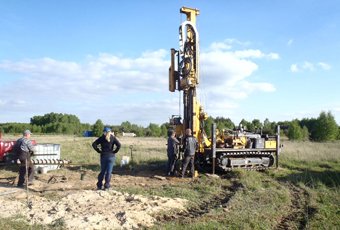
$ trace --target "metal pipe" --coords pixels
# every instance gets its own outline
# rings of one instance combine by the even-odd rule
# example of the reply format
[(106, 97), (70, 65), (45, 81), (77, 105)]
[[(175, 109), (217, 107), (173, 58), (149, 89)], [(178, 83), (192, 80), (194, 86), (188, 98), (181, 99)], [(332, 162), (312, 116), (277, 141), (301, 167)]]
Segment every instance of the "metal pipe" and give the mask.
[(279, 164), (279, 160), (280, 144), (280, 125), (277, 126), (276, 142), (276, 167), (277, 169)]
[(213, 123), (211, 127), (211, 137), (212, 143), (211, 148), (213, 162), (212, 160), (213, 167), (212, 168), (212, 173), (215, 174), (215, 170), (216, 156), (216, 123)]

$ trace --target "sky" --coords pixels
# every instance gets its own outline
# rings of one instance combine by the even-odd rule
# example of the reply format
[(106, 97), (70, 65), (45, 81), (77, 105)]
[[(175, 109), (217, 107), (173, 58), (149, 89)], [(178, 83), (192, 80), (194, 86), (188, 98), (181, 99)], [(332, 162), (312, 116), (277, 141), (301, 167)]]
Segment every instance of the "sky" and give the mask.
[(200, 14), (197, 19), (197, 27), (200, 39), (200, 82), (197, 96), (209, 116), (230, 118), (236, 125), (243, 119), (250, 121), (256, 119), (274, 121), (286, 121), (305, 118), (317, 118), (322, 111), (331, 112), (340, 125), (340, 2), (336, 0), (256, 0), (217, 0), (213, 1), (195, 0), (162, 0), (124, 0), (72, 1), (16, 0), (6, 1), (2, 0), (0, 6), (0, 123), (11, 122), (29, 123), (32, 117), (53, 112), (76, 115), (82, 123), (94, 124), (100, 118), (104, 124), (118, 125), (126, 121), (146, 127), (149, 123), (164, 124), (172, 116), (183, 112), (180, 92), (171, 93), (168, 89), (168, 70), (170, 63), (170, 48), (179, 49), (178, 33), (179, 25), (187, 18), (178, 11), (183, 6), (200, 9)]

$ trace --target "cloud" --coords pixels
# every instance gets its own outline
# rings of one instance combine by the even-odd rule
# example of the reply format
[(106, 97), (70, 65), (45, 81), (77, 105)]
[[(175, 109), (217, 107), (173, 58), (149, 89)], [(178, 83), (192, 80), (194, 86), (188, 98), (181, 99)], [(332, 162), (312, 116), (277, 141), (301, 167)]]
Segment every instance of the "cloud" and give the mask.
[(214, 42), (210, 45), (210, 49), (213, 50), (228, 50), (232, 48), (233, 47), (229, 44), (222, 42)]
[(297, 64), (292, 64), (290, 68), (291, 72), (296, 73), (294, 72), (299, 72), (299, 68), (298, 68)]
[(248, 47), (250, 44), (250, 42), (243, 42), (233, 38), (229, 39), (226, 39), (222, 41), (216, 42), (211, 43), (208, 49), (210, 51), (214, 51), (219, 50), (217, 51), (231, 50), (232, 48), (239, 47), (243, 47), (241, 48)]
[(315, 69), (315, 68), (314, 64), (313, 64), (309, 62), (305, 61), (302, 65), (302, 69), (312, 71), (316, 70)]
[(296, 63), (291, 65), (290, 67), (290, 71), (294, 73), (300, 72), (304, 72), (307, 71), (312, 72), (318, 70), (322, 70), (327, 71), (331, 69), (331, 65), (327, 63), (324, 62), (312, 63), (308, 61), (304, 61), (304, 62), (300, 64), (296, 64)]
[(264, 82), (252, 82), (251, 77), (254, 72), (258, 70), (258, 65), (251, 58), (264, 58), (268, 56), (257, 50), (243, 50), (239, 51), (212, 51), (201, 53), (201, 72), (202, 84), (200, 87), (207, 93), (209, 101), (213, 101), (217, 98), (226, 98), (237, 101), (248, 98), (251, 93), (258, 91), (263, 92), (271, 92), (275, 91), (275, 87), (272, 84)]
[(248, 49), (248, 50), (235, 51), (235, 55), (240, 58), (266, 58), (275, 60), (279, 59), (279, 55), (276, 53), (272, 53), (266, 54), (261, 51), (257, 49), (257, 50), (252, 49)]
[(293, 44), (294, 40), (292, 39), (290, 39), (287, 43), (288, 48), (289, 47)]
[(323, 62), (319, 62), (318, 65), (319, 66), (324, 70), (330, 70), (331, 68), (332, 67), (328, 64)]
[[(81, 62), (57, 60), (49, 57), (16, 61), (5, 60), (0, 62), (0, 70), (20, 76), (15, 79), (6, 82), (6, 86), (0, 86), (0, 109), (9, 111), (4, 119), (10, 119), (21, 114), (25, 114), (25, 118), (51, 112), (69, 113), (79, 115), (82, 122), (94, 123), (96, 119), (102, 119), (104, 123), (115, 124), (128, 120), (137, 124), (147, 125), (148, 122), (163, 123), (173, 114), (178, 114), (178, 97), (168, 91), (168, 84), (169, 52), (164, 49), (152, 51), (146, 51), (136, 58), (128, 57), (106, 53), (88, 56)], [(241, 100), (245, 99), (255, 92), (272, 92), (276, 90), (273, 84), (266, 82), (255, 82), (251, 77), (260, 67), (253, 61), (260, 59), (275, 60), (279, 58), (279, 54), (271, 53), (265, 53), (257, 49), (234, 49), (233, 45), (245, 46), (246, 44), (233, 39), (212, 43), (207, 51), (201, 51), (201, 81), (200, 88), (206, 96), (205, 100), (209, 108), (209, 113), (217, 115), (227, 108), (233, 109), (237, 108)], [(218, 104), (215, 98), (220, 98)]]

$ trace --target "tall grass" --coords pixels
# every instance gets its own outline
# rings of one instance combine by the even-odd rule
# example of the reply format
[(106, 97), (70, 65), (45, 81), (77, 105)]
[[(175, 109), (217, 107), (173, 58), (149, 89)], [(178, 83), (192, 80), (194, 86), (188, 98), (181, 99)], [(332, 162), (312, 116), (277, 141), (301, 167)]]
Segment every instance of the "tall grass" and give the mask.
[(282, 155), (282, 159), (303, 161), (308, 162), (320, 162), (322, 161), (338, 163), (340, 160), (340, 141), (334, 142), (323, 143), (313, 142), (298, 142), (284, 141), (283, 144)]
[[(129, 187), (123, 186), (117, 189), (128, 192), (134, 193), (184, 198), (189, 200), (192, 205), (199, 205), (204, 200), (212, 199), (226, 188), (230, 187), (233, 181), (243, 185), (230, 198), (226, 206), (216, 207), (209, 212), (196, 218), (189, 218), (177, 219), (171, 222), (160, 223), (154, 228), (162, 229), (275, 229), (283, 218), (294, 212), (294, 203), (301, 202), (294, 196), (294, 192), (300, 192), (299, 197), (303, 199), (302, 206), (303, 221), (292, 219), (289, 225), (291, 229), (300, 229), (302, 221), (306, 229), (340, 229), (339, 211), (340, 203), (340, 142), (319, 143), (309, 142), (297, 142), (283, 141), (284, 146), (280, 155), (279, 169), (271, 169), (265, 172), (247, 171), (239, 171), (228, 173), (217, 180), (203, 176), (196, 181), (180, 180), (176, 183), (163, 184), (159, 186), (151, 186), (141, 187), (138, 183)], [(91, 145), (95, 138), (88, 138), (58, 135), (54, 136), (36, 136), (31, 137), (39, 143), (52, 143), (61, 144), (61, 152), (62, 158), (71, 160), (76, 164), (90, 164), (99, 165), (99, 154), (94, 151)], [(147, 162), (166, 160), (166, 138), (142, 138), (120, 137), (122, 148), (117, 155), (117, 163), (119, 163), (122, 156), (132, 156), (135, 164), (143, 164)], [(297, 187), (296, 191), (292, 191), (291, 186)]]
[[(73, 164), (99, 164), (99, 155), (92, 147), (92, 143), (95, 141), (96, 137), (89, 138), (67, 135), (32, 135), (31, 139), (39, 144), (46, 143), (61, 144), (61, 158), (64, 159), (71, 160)], [(118, 164), (123, 156), (128, 156), (133, 159), (135, 163), (147, 162), (150, 161), (165, 160), (167, 159), (166, 152), (166, 138), (157, 138), (149, 137), (151, 138), (125, 137), (120, 137), (118, 138), (121, 143), (121, 149), (116, 155), (116, 163)], [(4, 135), (3, 140), (15, 140), (21, 137), (20, 135), (15, 136), (11, 135)]]

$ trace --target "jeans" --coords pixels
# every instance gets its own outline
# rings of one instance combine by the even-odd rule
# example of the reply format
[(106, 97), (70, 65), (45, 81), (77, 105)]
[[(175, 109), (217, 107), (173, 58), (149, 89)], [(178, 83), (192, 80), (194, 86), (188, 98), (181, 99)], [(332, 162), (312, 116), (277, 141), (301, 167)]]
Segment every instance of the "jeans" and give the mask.
[(175, 165), (176, 155), (174, 154), (168, 154), (167, 170), (167, 174), (170, 175), (174, 173), (174, 169)]
[(98, 176), (97, 188), (100, 189), (101, 189), (103, 185), (103, 180), (105, 176), (105, 181), (104, 188), (110, 188), (110, 181), (111, 179), (113, 166), (115, 165), (115, 155), (109, 154), (102, 154), (100, 160), (101, 167), (101, 171)]
[(194, 177), (194, 155), (192, 156), (188, 155), (187, 157), (186, 155), (183, 162), (182, 177), (186, 176), (185, 175), (185, 173), (188, 165), (190, 162), (191, 168), (191, 176)]
[(28, 176), (27, 174), (28, 180), (29, 181), (26, 181), (27, 184), (33, 182), (34, 176), (34, 166), (31, 161), (30, 157), (29, 157), (26, 159), (26, 156), (23, 156), (19, 158), (21, 163), (19, 167), (19, 177), (17, 186), (22, 187), (25, 182), (26, 178), (26, 161), (27, 159), (27, 168)]

